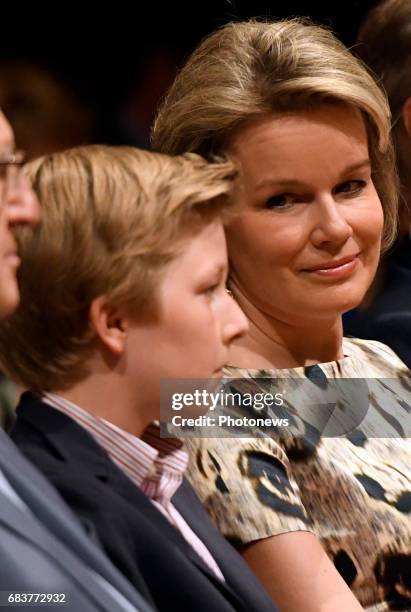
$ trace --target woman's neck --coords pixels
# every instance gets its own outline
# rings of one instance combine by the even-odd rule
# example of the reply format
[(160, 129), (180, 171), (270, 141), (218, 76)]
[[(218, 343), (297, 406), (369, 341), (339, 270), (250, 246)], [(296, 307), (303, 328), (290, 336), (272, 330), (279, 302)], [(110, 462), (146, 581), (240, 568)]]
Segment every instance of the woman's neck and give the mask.
[(341, 316), (328, 319), (314, 319), (303, 321), (296, 321), (286, 320), (274, 314), (268, 314), (254, 305), (243, 295), (235, 293), (235, 298), (246, 315), (250, 326), (249, 333), (234, 344), (230, 350), (229, 365), (253, 369), (291, 368), (329, 362), (343, 358), (342, 342), (343, 336)]

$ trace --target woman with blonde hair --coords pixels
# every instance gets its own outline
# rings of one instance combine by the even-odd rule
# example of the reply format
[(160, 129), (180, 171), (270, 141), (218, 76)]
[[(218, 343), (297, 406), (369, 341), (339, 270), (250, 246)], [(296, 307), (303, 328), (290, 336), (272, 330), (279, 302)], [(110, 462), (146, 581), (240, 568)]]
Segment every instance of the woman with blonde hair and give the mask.
[(222, 533), (236, 544), (282, 610), (344, 612), (364, 608), (370, 610), (411, 609), (411, 517), (411, 445), (407, 437), (409, 372), (395, 354), (383, 344), (342, 337), (342, 314), (360, 303), (372, 282), (382, 249), (388, 249), (396, 233), (397, 205), (397, 180), (390, 138), (390, 114), (385, 97), (365, 68), (328, 30), (299, 19), (270, 23), (254, 21), (228, 24), (206, 38), (184, 65), (161, 106), (153, 130), (153, 148), (173, 154), (188, 150), (208, 156), (225, 152), (236, 159), (241, 177), (235, 197), (238, 213), (226, 227), (230, 262), (229, 288), (249, 320), (250, 333), (233, 345), (225, 372), (229, 378), (304, 378), (325, 386), (330, 379), (353, 378), (373, 380), (366, 419), (346, 435), (332, 438), (307, 436), (285, 440), (274, 434), (253, 439), (188, 439), (191, 455), (190, 480)]

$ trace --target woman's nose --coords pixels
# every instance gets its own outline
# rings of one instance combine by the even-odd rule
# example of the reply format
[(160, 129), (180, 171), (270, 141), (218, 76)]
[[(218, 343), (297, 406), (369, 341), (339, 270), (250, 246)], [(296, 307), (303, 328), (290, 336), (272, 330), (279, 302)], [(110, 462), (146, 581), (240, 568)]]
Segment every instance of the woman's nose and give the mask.
[(347, 241), (349, 237), (353, 235), (353, 230), (351, 226), (344, 215), (342, 208), (334, 200), (331, 196), (317, 203), (315, 213), (316, 217), (311, 235), (311, 239), (314, 245), (318, 247), (335, 244), (341, 245)]

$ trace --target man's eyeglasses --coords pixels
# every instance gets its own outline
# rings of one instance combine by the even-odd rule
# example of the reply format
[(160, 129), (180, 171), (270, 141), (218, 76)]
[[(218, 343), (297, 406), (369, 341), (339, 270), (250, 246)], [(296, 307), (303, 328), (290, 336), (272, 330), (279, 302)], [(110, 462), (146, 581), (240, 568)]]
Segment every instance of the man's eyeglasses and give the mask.
[(7, 194), (18, 186), (21, 169), (25, 159), (25, 155), (23, 151), (16, 151), (8, 155), (4, 156), (0, 156), (0, 182), (2, 183), (0, 195), (5, 198)]

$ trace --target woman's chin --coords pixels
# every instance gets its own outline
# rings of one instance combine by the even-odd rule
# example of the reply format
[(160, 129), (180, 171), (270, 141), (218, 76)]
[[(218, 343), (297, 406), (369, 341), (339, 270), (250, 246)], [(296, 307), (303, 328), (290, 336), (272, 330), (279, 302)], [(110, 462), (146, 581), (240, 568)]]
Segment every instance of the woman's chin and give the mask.
[(343, 299), (334, 299), (327, 302), (319, 300), (312, 304), (302, 305), (300, 319), (308, 321), (309, 319), (318, 321), (325, 320), (330, 321), (341, 318), (345, 313), (358, 307), (361, 303), (363, 299), (363, 294), (359, 295), (347, 296)]
[[(357, 283), (345, 283), (340, 286), (330, 288), (325, 292), (323, 291), (314, 297), (312, 308), (318, 313), (340, 316), (349, 311), (359, 307), (363, 301), (370, 283)], [(310, 312), (308, 304), (306, 312)]]

